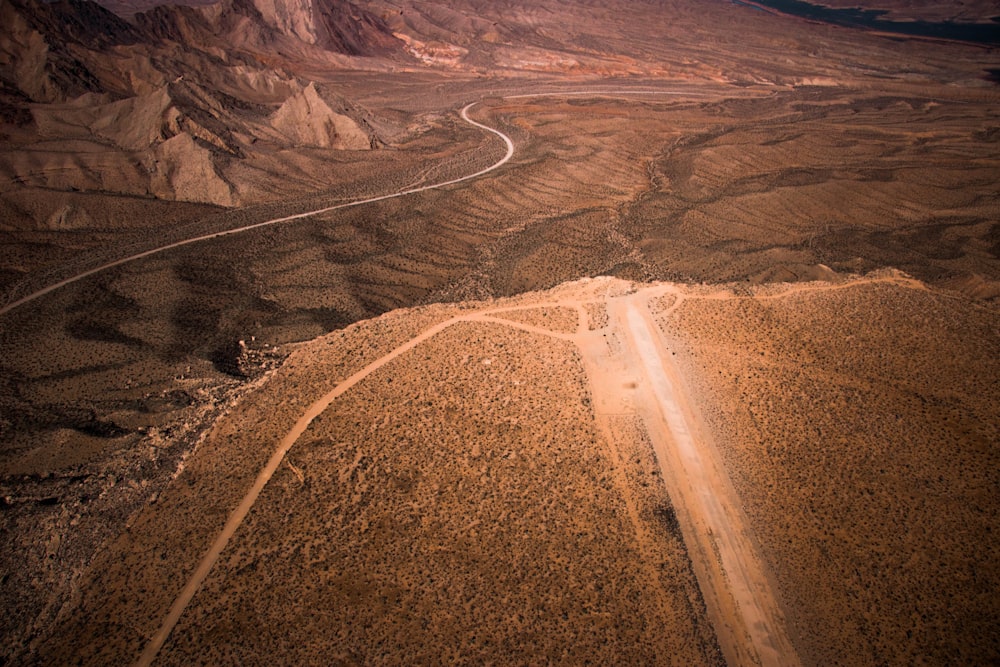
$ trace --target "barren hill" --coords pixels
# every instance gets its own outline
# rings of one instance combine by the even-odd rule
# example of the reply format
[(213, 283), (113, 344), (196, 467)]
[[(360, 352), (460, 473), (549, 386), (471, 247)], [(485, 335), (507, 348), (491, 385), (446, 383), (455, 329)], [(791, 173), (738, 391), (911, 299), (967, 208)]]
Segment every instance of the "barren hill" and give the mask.
[[(996, 448), (1000, 259), (997, 53), (962, 41), (913, 40), (776, 15), (732, 1), (225, 0), (156, 7), (138, 3), (0, 0), (0, 530), (0, 661), (16, 664), (160, 662), (252, 662), (272, 653), (283, 662), (571, 662), (829, 664), (996, 663)], [(970, 20), (978, 4), (947, 16), (888, 0), (895, 18)]]
[[(271, 162), (273, 154), (292, 147), (367, 151), (381, 142), (366, 113), (329, 87), (293, 75), (290, 64), (304, 60), (329, 67), (344, 67), (357, 57), (377, 55), (407, 60), (401, 44), (376, 17), (350, 5), (328, 10), (307, 25), (294, 22), (285, 9), (272, 7), (267, 15), (252, 4), (233, 0), (204, 7), (160, 7), (134, 15), (131, 24), (91, 2), (40, 3), (33, 0), (12, 0), (3, 4), (6, 57), (2, 102), (7, 125), (0, 162), (5, 181), (0, 197), (27, 188), (78, 191), (232, 206), (274, 197), (274, 193), (260, 195), (250, 174), (269, 175), (284, 195), (315, 190), (317, 181), (299, 182)], [(305, 158), (313, 175), (331, 171), (320, 166), (331, 157), (315, 154)], [(292, 123), (309, 128), (290, 133)]]
[[(997, 393), (997, 314), (892, 273), (840, 282), (754, 289), (585, 281), (511, 299), (398, 311), (299, 346), (281, 369), (235, 403), (184, 464), (181, 472), (105, 551), (82, 584), (88, 595), (62, 612), (53, 635), (38, 646), (40, 661), (123, 662), (138, 656), (200, 560), (205, 575), (161, 649), (163, 664), (252, 660), (265, 653), (278, 662), (451, 660), (647, 662), (719, 663), (721, 650), (732, 664), (756, 653), (767, 662), (795, 664), (777, 636), (787, 631), (805, 664), (905, 664), (919, 654), (982, 664), (998, 656), (988, 628), (998, 621), (989, 591), (998, 585), (995, 548), (977, 537), (997, 529), (995, 499)], [(665, 369), (680, 421), (653, 388)], [(742, 524), (757, 537), (745, 543), (727, 541), (726, 528)], [(218, 562), (203, 559), (221, 529), (228, 540)], [(260, 495), (244, 495), (259, 472), (266, 485)], [(245, 519), (222, 526), (242, 500)], [(742, 598), (739, 576), (749, 576), (751, 598)], [(643, 349), (644, 317), (654, 352)], [(745, 505), (727, 503), (734, 490)], [(762, 621), (747, 615), (760, 604)]]

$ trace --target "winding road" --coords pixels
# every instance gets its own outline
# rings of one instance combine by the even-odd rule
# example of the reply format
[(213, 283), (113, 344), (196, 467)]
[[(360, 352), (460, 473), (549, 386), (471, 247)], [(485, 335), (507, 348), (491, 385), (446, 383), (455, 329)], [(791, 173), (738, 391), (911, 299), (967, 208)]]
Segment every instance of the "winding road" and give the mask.
[[(561, 334), (503, 319), (503, 311), (487, 310), (465, 314), (437, 324), (352, 375), (315, 401), (281, 440), (277, 448), (173, 602), (157, 632), (150, 639), (136, 665), (151, 665), (176, 625), (291, 447), (312, 423), (330, 404), (374, 371), (459, 322), (480, 320), (572, 340), (579, 348), (586, 365), (595, 401), (596, 418), (622, 410), (634, 410), (644, 421), (677, 512), (705, 600), (725, 656), (731, 664), (799, 665), (796, 654), (784, 630), (784, 619), (765, 568), (754, 546), (749, 526), (708, 435), (698, 427), (697, 411), (687, 398), (649, 307), (650, 299), (677, 288), (658, 286), (588, 301), (607, 310), (609, 323), (594, 331), (586, 330), (583, 302), (568, 299), (548, 304), (573, 307), (579, 310), (581, 325), (576, 334)], [(458, 178), (273, 219), (171, 243), (112, 261), (38, 290), (0, 308), (0, 316), (52, 292), (103, 271), (179, 247), (335, 211), (432, 190), (479, 178), (504, 166), (514, 155), (515, 145), (507, 134), (469, 118), (476, 101), (460, 109), (463, 121), (502, 140), (506, 148), (504, 155), (492, 165)], [(672, 95), (672, 91), (624, 90), (620, 91), (576, 91), (506, 96), (519, 98), (573, 95)], [(620, 343), (617, 347), (608, 347), (608, 336)]]
[(80, 273), (64, 280), (52, 284), (0, 307), (0, 315), (4, 314), (49, 293), (88, 277), (112, 268), (177, 248), (209, 240), (237, 234), (256, 229), (328, 213), (334, 211), (401, 197), (440, 188), (475, 179), (499, 168), (508, 162), (514, 154), (514, 145), (510, 137), (500, 131), (473, 120), (469, 117), (468, 112), (477, 103), (473, 102), (466, 105), (460, 112), (461, 118), (475, 127), (499, 137), (506, 144), (506, 151), (503, 157), (493, 164), (474, 173), (446, 181), (383, 195), (353, 201), (251, 224), (214, 233), (193, 237), (127, 256)]
[[(184, 246), (319, 215), (335, 211), (407, 196), (476, 179), (505, 165), (514, 156), (515, 148), (510, 137), (501, 131), (478, 122), (469, 117), (469, 111), (479, 102), (471, 102), (461, 109), (460, 116), (467, 123), (481, 130), (499, 137), (505, 145), (505, 154), (497, 162), (473, 173), (445, 181), (398, 191), (393, 193), (355, 200), (331, 206), (267, 220), (213, 233), (192, 237), (126, 256), (82, 272), (66, 279), (59, 281), (0, 306), (0, 316), (54, 291), (106, 270)], [(518, 99), (556, 96), (643, 95), (668, 95), (692, 94), (688, 92), (682, 93), (676, 91), (635, 89), (626, 90), (560, 91), (556, 92), (509, 95), (503, 95), (502, 99)]]

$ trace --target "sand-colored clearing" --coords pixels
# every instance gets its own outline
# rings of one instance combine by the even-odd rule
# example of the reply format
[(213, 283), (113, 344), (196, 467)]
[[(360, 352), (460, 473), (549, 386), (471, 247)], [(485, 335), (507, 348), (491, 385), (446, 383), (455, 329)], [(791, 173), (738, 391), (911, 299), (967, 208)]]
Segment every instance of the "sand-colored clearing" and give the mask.
[[(900, 377), (921, 372), (921, 342), (891, 333), (896, 304), (932, 303), (983, 327), (993, 312), (937, 293), (896, 272), (866, 278), (756, 290), (635, 284), (613, 279), (588, 280), (512, 299), (399, 311), (304, 344), (268, 382), (220, 421), (171, 486), (102, 557), (84, 584), (88, 594), (38, 653), (44, 660), (127, 661), (162, 664), (255, 660), (264, 654), (284, 662), (566, 662), (712, 664), (812, 664), (830, 658), (858, 665), (882, 653), (878, 637), (907, 632), (908, 613), (885, 596), (898, 588), (910, 590), (910, 610), (949, 643), (965, 633), (932, 625), (940, 609), (908, 572), (956, 577), (947, 585), (961, 596), (964, 567), (990, 579), (989, 556), (972, 554), (966, 539), (939, 526), (915, 539), (912, 525), (893, 523), (879, 502), (834, 508), (816, 478), (860, 474), (869, 464), (900, 480), (925, 450), (910, 448), (902, 459), (868, 457), (852, 420), (821, 420), (823, 439), (775, 434), (758, 445), (739, 420), (748, 408), (759, 430), (768, 427), (753, 407), (767, 392), (728, 399), (740, 363), (766, 383), (770, 364), (745, 366), (760, 347), (775, 369), (787, 368), (771, 352), (790, 354), (813, 390), (836, 378), (795, 352), (793, 344), (742, 311), (784, 312), (788, 323), (823, 312), (827, 303), (868, 304), (873, 325), (854, 320), (855, 335), (866, 341), (894, 335), (917, 363), (910, 371), (890, 358), (889, 369)], [(881, 545), (900, 540), (954, 556), (933, 566), (911, 551), (905, 566), (882, 587), (843, 576), (846, 564), (883, 573), (893, 558)], [(949, 512), (947, 521), (980, 521), (939, 493), (915, 495), (889, 488), (904, 517)], [(959, 435), (957, 469), (938, 459), (937, 475), (945, 486), (964, 478), (976, 454)], [(836, 354), (866, 388), (866, 358), (845, 335)], [(862, 464), (830, 470), (829, 454), (853, 438)], [(953, 409), (996, 411), (985, 390), (979, 407), (961, 389)], [(897, 423), (897, 442), (920, 443), (919, 424)], [(859, 628), (849, 599), (876, 599)], [(779, 412), (795, 430), (809, 411)], [(762, 453), (798, 449), (812, 453), (772, 460)], [(983, 611), (974, 595), (951, 610)], [(868, 409), (880, 416), (888, 405), (868, 394)], [(880, 514), (878, 533), (871, 533), (872, 510)], [(815, 548), (827, 556), (825, 565), (809, 554)], [(973, 643), (967, 655), (988, 655)]]

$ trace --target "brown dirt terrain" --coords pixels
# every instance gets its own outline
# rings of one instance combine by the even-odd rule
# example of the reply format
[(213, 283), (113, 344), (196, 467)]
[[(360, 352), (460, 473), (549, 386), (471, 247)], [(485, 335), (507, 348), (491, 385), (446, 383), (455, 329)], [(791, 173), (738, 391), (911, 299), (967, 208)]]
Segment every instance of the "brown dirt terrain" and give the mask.
[[(51, 556), (81, 564), (90, 562), (93, 547), (71, 548), (72, 540), (38, 541), (31, 537), (39, 526), (53, 535), (68, 535), (76, 516), (88, 516), (83, 525), (113, 526), (90, 532), (108, 539), (135, 505), (89, 506), (89, 499), (118, 486), (117, 479), (136, 480), (135, 503), (162, 487), (164, 476), (211, 416), (191, 413), (191, 405), (212, 404), (205, 389), (230, 382), (222, 372), (240, 367), (237, 339), (277, 343), (309, 337), (346, 322), (414, 301), (509, 292), (548, 285), (587, 272), (643, 276), (664, 273), (704, 279), (756, 276), (777, 266), (799, 270), (825, 262), (841, 270), (884, 262), (887, 250), (913, 257), (929, 274), (938, 265), (965, 266), (995, 277), (987, 243), (991, 223), (979, 222), (948, 229), (956, 249), (943, 256), (938, 243), (921, 252), (883, 243), (897, 232), (879, 235), (879, 241), (855, 246), (870, 259), (858, 262), (831, 241), (829, 247), (846, 260), (811, 251), (808, 235), (825, 233), (812, 218), (801, 231), (788, 229), (788, 252), (773, 248), (773, 226), (757, 227), (753, 217), (739, 245), (704, 237), (712, 217), (683, 209), (691, 205), (671, 199), (663, 214), (653, 209), (653, 194), (630, 205), (629, 198), (648, 186), (646, 169), (625, 168), (636, 159), (635, 146), (650, 146), (649, 135), (628, 137), (624, 146), (610, 141), (608, 120), (583, 106), (577, 115), (558, 107), (558, 116), (517, 115), (543, 147), (542, 136), (567, 146), (592, 133), (605, 132), (599, 151), (589, 163), (575, 153), (521, 154), (515, 166), (520, 173), (454, 189), (447, 198), (431, 193), (404, 207), (394, 202), (337, 216), (328, 232), (318, 232), (314, 224), (298, 224), (184, 252), (119, 270), (6, 319), (4, 348), (18, 351), (4, 359), (17, 388), (6, 432), (12, 445), (5, 480), (10, 507), (24, 513), (7, 525), (25, 537), (24, 548), (46, 573)], [(150, 469), (144, 455), (125, 465), (112, 452), (135, 453), (151, 427), (164, 428), (175, 453)], [(650, 115), (649, 127), (686, 117), (683, 105), (616, 102), (617, 108)], [(621, 203), (604, 210), (586, 202), (600, 182), (622, 185), (602, 188), (600, 202), (618, 196)], [(797, 188), (805, 194), (818, 187), (808, 182), (771, 190), (776, 207)], [(643, 225), (654, 234), (670, 233), (669, 242), (633, 242)], [(34, 580), (47, 586), (64, 580), (58, 569)], [(49, 501), (74, 509), (49, 518)], [(173, 379), (183, 376), (193, 381), (179, 396)], [(670, 223), (677, 212), (704, 225)], [(795, 223), (805, 219), (774, 213), (770, 220)], [(621, 205), (643, 213), (628, 211), (635, 225), (622, 223)], [(591, 209), (581, 213), (554, 213), (581, 204)], [(551, 169), (567, 175), (562, 183), (552, 183)], [(694, 208), (722, 206), (710, 198)], [(743, 211), (754, 216), (766, 199)], [(533, 221), (522, 229), (512, 223), (526, 218)], [(134, 385), (122, 387), (121, 377), (132, 378)], [(436, 214), (447, 202), (449, 214)], [(859, 237), (840, 234), (854, 244)], [(25, 581), (26, 593), (37, 587)]]
[[(170, 623), (158, 660), (169, 664), (270, 659), (294, 662), (332, 656), (338, 661), (531, 660), (620, 662), (626, 660), (745, 664), (823, 664), (909, 663), (920, 656), (988, 663), (998, 652), (986, 629), (994, 622), (995, 556), (980, 539), (997, 528), (991, 493), (997, 400), (994, 384), (997, 312), (891, 272), (839, 282), (753, 288), (632, 284), (603, 278), (512, 299), (399, 311), (304, 344), (254, 392), (237, 402), (186, 461), (179, 475), (98, 561), (81, 587), (88, 593), (62, 614), (54, 636), (36, 647), (41, 663), (79, 658), (88, 664), (134, 660), (199, 562), (206, 575)], [(295, 419), (300, 425), (238, 521), (221, 534), (222, 526)], [(642, 318), (659, 322), (653, 358), (642, 351)], [(304, 600), (302, 614), (288, 614), (288, 599)], [(938, 349), (962, 349), (961, 359), (942, 358)], [(203, 556), (215, 541), (218, 560)]]
[[(516, 157), (488, 178), (180, 248), (90, 276), (0, 318), (0, 661), (30, 655), (53, 633), (53, 620), (116, 598), (95, 632), (77, 626), (81, 655), (134, 655), (175, 593), (162, 583), (195, 564), (294, 416), (354, 365), (391, 351), (445, 311), (426, 310), (410, 325), (374, 319), (371, 340), (352, 339), (329, 378), (294, 366), (296, 345), (400, 307), (508, 296), (594, 275), (744, 286), (820, 279), (838, 283), (848, 274), (895, 267), (952, 294), (956, 322), (993, 317), (1000, 288), (998, 94), (987, 73), (1000, 69), (995, 52), (975, 46), (908, 41), (802, 22), (795, 26), (729, 2), (488, 2), (477, 0), (357, 2), (347, 17), (282, 11), (306, 7), (306, 0), (231, 2), (200, 10), (158, 10), (127, 25), (78, 3), (54, 3), (32, 18), (28, 0), (0, 4), (0, 286), (10, 300), (110, 261), (179, 240), (471, 174), (503, 154), (502, 143), (459, 120), (457, 110), (479, 98), (474, 117), (512, 136)], [(804, 659), (890, 659), (897, 641), (914, 657), (995, 655), (960, 628), (989, 632), (990, 609), (954, 600), (996, 597), (996, 579), (987, 563), (966, 557), (970, 543), (991, 541), (989, 518), (929, 521), (926, 539), (894, 537), (891, 546), (914, 563), (883, 560), (885, 567), (921, 565), (912, 548), (952, 544), (965, 570), (923, 569), (955, 576), (955, 593), (909, 588), (921, 617), (905, 624), (902, 604), (877, 585), (858, 599), (890, 610), (881, 621), (851, 596), (878, 573), (844, 564), (887, 549), (861, 527), (838, 557), (850, 587), (824, 569), (830, 609), (808, 608), (809, 566), (782, 564), (780, 539), (799, 539), (793, 528), (764, 525), (783, 500), (765, 503), (748, 464), (731, 461), (733, 424), (712, 413), (711, 431), (723, 434), (725, 463), (776, 581), (777, 601), (804, 619), (791, 632)], [(949, 331), (949, 345), (910, 339), (924, 322), (903, 310), (927, 303), (866, 292), (851, 309), (883, 314), (892, 330), (866, 342), (935, 350), (953, 366), (912, 377), (908, 355), (870, 352), (833, 376), (838, 382), (877, 363), (919, 398), (870, 399), (887, 423), (980, 443), (941, 466), (942, 484), (981, 483), (993, 466), (995, 407), (948, 388), (951, 371), (964, 373), (996, 345), (996, 327)], [(246, 421), (259, 437), (228, 458), (187, 458), (217, 420), (242, 400), (259, 413)], [(579, 311), (550, 305), (506, 316), (525, 326), (573, 336), (573, 320), (599, 332), (621, 315), (596, 298)], [(934, 507), (951, 508), (935, 489), (927, 506), (893, 505), (891, 493), (910, 494), (904, 435), (893, 435), (885, 492), (877, 506), (919, 521)], [(219, 497), (202, 525), (153, 522), (141, 538), (123, 531), (151, 501), (181, 517), (201, 497)], [(610, 417), (612, 440), (645, 453), (648, 424)], [(778, 407), (809, 408), (784, 390), (805, 380), (785, 368), (786, 380), (755, 386)], [(163, 560), (138, 572), (98, 555), (128, 553), (131, 539)], [(810, 542), (795, 549), (825, 567), (829, 539), (811, 514)], [(862, 430), (872, 414), (854, 407), (829, 416), (831, 432)], [(795, 501), (805, 503), (816, 470), (790, 456)], [(252, 391), (282, 362), (291, 375), (274, 375), (288, 401)], [(343, 115), (370, 138), (368, 151), (342, 143)], [(864, 506), (841, 512), (843, 535), (871, 519)], [(988, 401), (999, 374), (987, 357), (978, 367)], [(733, 386), (705, 384), (700, 399), (727, 403)], [(816, 315), (795, 331), (813, 341), (827, 322)], [(174, 479), (179, 468), (199, 471), (182, 494)], [(857, 641), (857, 657), (834, 648), (840, 633)], [(811, 351), (795, 363), (826, 380)], [(823, 513), (833, 513), (837, 494), (821, 485)], [(618, 493), (637, 488), (631, 471), (616, 479)], [(121, 598), (133, 583), (149, 593), (140, 602)], [(690, 530), (686, 537), (696, 573), (700, 557)], [(655, 307), (669, 310), (679, 297), (667, 291)], [(710, 349), (691, 342), (690, 353), (707, 362)], [(822, 465), (853, 470), (845, 454)], [(952, 625), (943, 627), (952, 610), (971, 610)], [(931, 442), (912, 435), (918, 459)]]
[[(179, 477), (100, 559), (109, 565), (95, 568), (82, 607), (62, 618), (62, 628), (40, 651), (40, 660), (124, 661), (134, 658), (176, 591), (222, 525), (218, 510), (228, 511), (274, 447), (266, 445), (304, 409), (300, 390), (318, 394), (381, 353), (356, 356), (354, 351), (378, 339), (384, 352), (431, 323), (485, 311), (488, 320), (458, 322), (366, 375), (323, 412), (293, 446), (164, 647), (164, 662), (248, 660), (266, 654), (281, 662), (323, 660), (409, 662), (467, 660), (629, 661), (716, 664), (721, 660), (652, 447), (641, 427), (622, 422), (629, 437), (611, 444), (595, 427), (584, 370), (561, 317), (534, 333), (516, 329), (523, 323), (504, 319), (519, 304), (528, 319), (567, 308), (533, 308), (527, 298), (516, 303), (402, 311), (331, 334), (298, 349), (261, 391), (240, 402), (187, 461)], [(302, 599), (309, 610), (304, 618), (286, 614), (288, 598)], [(169, 521), (182, 506), (190, 521)], [(262, 422), (262, 404), (271, 406)]]
[(1000, 359), (997, 312), (889, 275), (888, 280), (830, 288), (819, 282), (812, 287), (693, 293), (660, 321), (665, 335), (675, 341), (680, 361), (722, 455), (787, 605), (790, 631), (808, 664), (992, 663), (1000, 656), (1000, 647), (992, 630), (1000, 620), (994, 594), (1000, 585), (996, 541), (989, 538), (996, 530), (997, 459)]

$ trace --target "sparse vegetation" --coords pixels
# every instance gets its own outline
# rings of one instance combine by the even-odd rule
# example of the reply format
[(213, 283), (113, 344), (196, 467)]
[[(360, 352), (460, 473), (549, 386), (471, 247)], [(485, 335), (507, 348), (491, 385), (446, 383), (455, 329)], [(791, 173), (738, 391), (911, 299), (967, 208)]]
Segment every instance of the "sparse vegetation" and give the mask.
[(564, 306), (554, 306), (531, 309), (502, 310), (491, 313), (496, 317), (513, 321), (560, 333), (572, 334), (576, 332), (579, 326), (579, 313), (577, 309)]
[[(242, 532), (192, 613), (212, 634), (180, 633), (166, 654), (174, 660), (249, 661), (231, 637), (248, 633), (298, 659), (330, 662), (458, 660), (427, 647), (446, 640), (472, 662), (496, 655), (513, 662), (719, 661), (682, 538), (641, 422), (626, 409), (596, 418), (569, 341), (589, 333), (621, 352), (605, 300), (638, 287), (601, 281), (598, 293), (568, 281), (597, 276), (688, 284), (647, 304), (671, 336), (794, 620), (793, 633), (807, 663), (997, 662), (995, 510), (998, 261), (995, 53), (955, 42), (909, 41), (771, 16), (738, 3), (619, 3), (362, 0), (311, 7), (303, 0), (222, 0), (213, 9), (161, 8), (137, 16), (138, 3), (108, 0), (129, 22), (88, 3), (12, 0), (0, 7), (0, 305), (123, 257), (176, 242), (477, 173), (504, 153), (502, 142), (460, 121), (456, 110), (478, 98), (473, 116), (513, 137), (515, 158), (488, 177), (200, 242), (92, 274), (0, 318), (0, 663), (130, 663), (278, 440), (311, 402), (434, 323), (481, 310), (533, 331), (491, 322), (467, 323), (380, 370), (321, 418), (283, 464)], [(921, 7), (898, 0), (868, 0), (895, 17), (989, 19), (986, 0)], [(929, 285), (928, 293), (887, 283), (835, 290), (850, 274), (899, 267)], [(288, 598), (310, 602), (285, 635), (271, 636), (262, 626)], [(787, 295), (785, 283), (815, 281), (816, 291)]]
[(922, 660), (984, 664), (997, 660), (1000, 650), (989, 629), (1000, 622), (992, 594), (1000, 585), (994, 565), (1000, 554), (987, 536), (996, 531), (997, 506), (986, 490), (998, 484), (997, 419), (1000, 403), (996, 380), (1000, 375), (996, 312), (950, 296), (892, 283), (868, 283), (840, 289), (771, 289), (744, 298), (688, 298), (662, 321), (663, 330), (677, 342), (687, 375), (718, 441), (724, 459), (788, 604), (791, 626), (807, 664), (910, 664)]
[[(545, 655), (555, 660), (662, 661), (669, 655), (688, 664), (716, 664), (720, 660), (680, 534), (661, 518), (669, 505), (649, 442), (635, 423), (618, 431), (633, 434), (619, 444), (624, 477), (610, 474), (619, 465), (596, 430), (587, 401), (587, 383), (572, 343), (492, 322), (458, 323), (367, 376), (314, 421), (290, 452), (213, 574), (161, 657), (167, 662), (242, 660), (263, 650), (305, 663), (328, 655), (406, 662), (427, 660), (445, 647), (463, 659), (517, 662)], [(388, 315), (327, 336), (298, 349), (260, 391), (244, 398), (186, 462), (180, 476), (110, 549), (86, 585), (95, 603), (67, 617), (48, 661), (86, 654), (105, 661), (139, 650), (138, 637), (152, 631), (162, 609), (181, 584), (179, 576), (204, 552), (236, 498), (272, 450), (263, 443), (277, 440), (310, 400), (435, 322), (475, 311), (434, 307)], [(521, 313), (529, 321), (546, 313), (576, 318), (576, 309), (498, 304), (506, 318)], [(118, 625), (126, 618), (143, 632), (117, 634), (114, 641), (90, 635), (94, 623)], [(304, 615), (288, 616), (283, 603), (291, 595), (304, 596)], [(184, 506), (193, 522), (163, 522)], [(172, 556), (137, 569), (153, 552)], [(656, 537), (652, 542), (636, 540), (636, 529)], [(636, 520), (625, 510), (626, 501), (639, 509)], [(193, 500), (214, 497), (210, 506)]]

